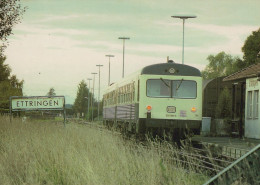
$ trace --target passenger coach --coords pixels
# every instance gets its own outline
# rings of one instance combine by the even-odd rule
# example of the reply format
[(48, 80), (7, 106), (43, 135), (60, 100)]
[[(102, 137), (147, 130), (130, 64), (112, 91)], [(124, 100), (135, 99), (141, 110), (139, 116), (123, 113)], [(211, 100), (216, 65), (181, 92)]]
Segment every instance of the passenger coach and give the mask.
[(131, 132), (138, 133), (144, 133), (147, 129), (158, 130), (170, 130), (176, 132), (183, 132), (186, 128), (199, 134), (202, 117), (202, 79), (200, 71), (193, 67), (186, 65), (174, 63), (172, 60), (167, 63), (163, 63), (151, 65), (146, 67), (132, 75), (125, 78), (120, 81), (109, 86), (104, 94), (103, 120), (106, 125), (118, 127)]

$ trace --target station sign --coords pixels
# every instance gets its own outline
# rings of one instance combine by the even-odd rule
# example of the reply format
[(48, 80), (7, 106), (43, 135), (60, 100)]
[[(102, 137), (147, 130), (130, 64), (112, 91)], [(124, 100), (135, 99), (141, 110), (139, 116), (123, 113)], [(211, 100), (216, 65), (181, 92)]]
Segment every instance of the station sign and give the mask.
[(24, 96), (11, 96), (10, 99), (10, 123), (12, 120), (12, 112), (17, 111), (38, 111), (51, 110), (56, 111), (54, 110), (59, 110), (63, 111), (64, 123), (64, 128), (66, 124), (66, 118), (65, 101), (65, 97), (63, 96), (32, 96), (28, 97)]
[(65, 97), (63, 96), (44, 96), (26, 97), (16, 97), (12, 96), (14, 97), (10, 97), (10, 109), (13, 111), (22, 111), (45, 110), (64, 110), (65, 102)]

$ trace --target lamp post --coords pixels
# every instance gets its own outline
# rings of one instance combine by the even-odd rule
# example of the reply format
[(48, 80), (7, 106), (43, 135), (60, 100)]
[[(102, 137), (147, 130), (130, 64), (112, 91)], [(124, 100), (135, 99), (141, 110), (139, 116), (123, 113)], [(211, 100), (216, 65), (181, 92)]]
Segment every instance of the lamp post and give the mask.
[(108, 83), (108, 87), (110, 84), (110, 58), (115, 56), (113, 55), (106, 55), (106, 57), (109, 57), (109, 70)]
[(89, 88), (88, 93), (88, 119), (90, 122), (89, 116), (89, 112), (90, 100), (90, 96), (89, 98), (90, 94), (90, 81), (93, 79), (89, 78), (87, 79), (89, 82), (89, 86), (88, 90)]
[(94, 75), (93, 80), (93, 89), (92, 102), (92, 123), (93, 121), (93, 105), (94, 101), (93, 103), (94, 99), (94, 93), (95, 79), (95, 75), (98, 73), (90, 73)]
[(99, 120), (99, 113), (100, 99), (100, 67), (104, 66), (102, 65), (97, 65), (95, 66), (99, 67), (99, 84), (98, 97), (98, 122)]
[(117, 39), (122, 39), (123, 41), (123, 65), (122, 78), (124, 78), (124, 60), (125, 46), (125, 40), (128, 39), (128, 40), (131, 38), (127, 37), (120, 37)]
[(183, 20), (183, 37), (182, 52), (182, 64), (184, 64), (184, 28), (185, 20), (191, 18), (195, 18), (198, 16), (187, 16), (189, 15), (183, 16), (179, 15), (170, 16), (173, 18), (179, 18)]

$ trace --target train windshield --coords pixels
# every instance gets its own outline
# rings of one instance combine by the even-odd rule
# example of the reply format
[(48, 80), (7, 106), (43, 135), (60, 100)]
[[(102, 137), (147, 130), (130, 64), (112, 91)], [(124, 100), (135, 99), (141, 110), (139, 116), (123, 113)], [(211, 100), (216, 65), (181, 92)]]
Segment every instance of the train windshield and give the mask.
[(182, 80), (170, 80), (164, 79), (160, 78), (162, 79), (151, 79), (147, 80), (147, 95), (148, 97), (163, 98), (169, 98), (188, 99), (193, 99), (197, 97), (197, 85), (196, 81), (186, 80), (180, 79)]
[(147, 96), (152, 97), (161, 97), (170, 98), (171, 96), (171, 82), (170, 80), (160, 79), (149, 79), (151, 80), (147, 80)]

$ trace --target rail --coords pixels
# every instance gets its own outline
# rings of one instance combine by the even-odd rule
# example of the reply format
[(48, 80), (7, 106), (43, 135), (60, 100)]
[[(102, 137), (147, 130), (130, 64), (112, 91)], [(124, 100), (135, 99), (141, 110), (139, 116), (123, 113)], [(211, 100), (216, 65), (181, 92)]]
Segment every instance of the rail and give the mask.
[(220, 172), (215, 176), (205, 183), (204, 185), (227, 184), (231, 184), (237, 181), (244, 181), (251, 184), (260, 184), (260, 144), (259, 144), (243, 156), (238, 159), (233, 163)]

